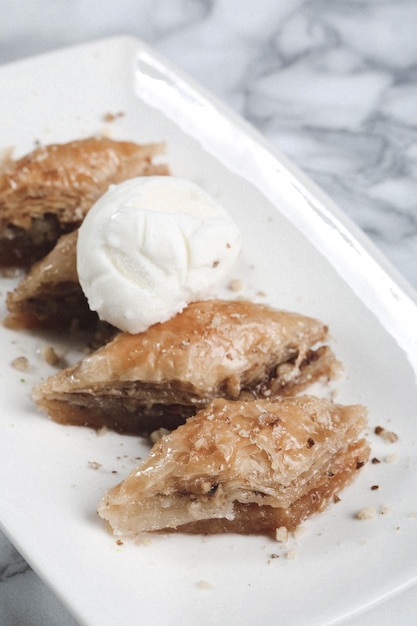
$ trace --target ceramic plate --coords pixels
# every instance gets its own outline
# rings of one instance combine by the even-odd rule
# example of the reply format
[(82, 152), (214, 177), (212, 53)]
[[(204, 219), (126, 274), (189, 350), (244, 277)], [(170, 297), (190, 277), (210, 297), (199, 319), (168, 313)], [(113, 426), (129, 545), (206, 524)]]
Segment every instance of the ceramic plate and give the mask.
[[(3, 148), (13, 147), (16, 157), (32, 149), (36, 142), (66, 141), (104, 131), (119, 139), (167, 142), (167, 159), (174, 174), (197, 181), (228, 208), (240, 226), (244, 243), (242, 257), (233, 277), (243, 281), (242, 295), (279, 307), (317, 316), (330, 325), (333, 347), (346, 370), (334, 390), (337, 402), (363, 403), (369, 408), (369, 439), (379, 464), (369, 463), (342, 496), (342, 500), (303, 525), (304, 532), (283, 545), (264, 537), (167, 535), (119, 545), (105, 530), (94, 510), (105, 489), (122, 479), (149, 449), (144, 439), (110, 434), (100, 436), (91, 430), (54, 424), (35, 408), (29, 394), (32, 385), (54, 371), (42, 359), (43, 348), (51, 343), (70, 363), (80, 355), (62, 338), (0, 330), (1, 351), (0, 482), (0, 514), (3, 530), (79, 621), (90, 626), (200, 624), (331, 624), (353, 615), (412, 584), (417, 579), (417, 429), (417, 311), (415, 295), (329, 199), (250, 128), (135, 39), (117, 37), (0, 67), (0, 110)], [(387, 444), (372, 432), (378, 424), (397, 433), (398, 442)], [(368, 505), (376, 510), (374, 518), (361, 522), (354, 515)], [(29, 362), (27, 371), (18, 371), (11, 363), (23, 354)], [(1, 278), (2, 303), (15, 281)]]

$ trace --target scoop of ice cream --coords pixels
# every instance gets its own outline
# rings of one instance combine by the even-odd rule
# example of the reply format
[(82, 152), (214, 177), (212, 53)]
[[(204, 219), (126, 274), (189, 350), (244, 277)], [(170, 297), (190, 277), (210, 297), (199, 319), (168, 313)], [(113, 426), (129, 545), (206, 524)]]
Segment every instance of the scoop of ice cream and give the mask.
[(211, 290), (229, 274), (239, 254), (241, 245), (239, 230), (226, 210), (195, 183), (170, 176), (136, 177), (112, 187), (92, 206), (80, 228), (77, 247), (77, 267), (80, 283), (92, 310), (97, 312), (100, 318), (125, 331), (132, 333), (144, 331), (152, 324), (165, 321), (180, 311), (190, 302), (210, 296)]

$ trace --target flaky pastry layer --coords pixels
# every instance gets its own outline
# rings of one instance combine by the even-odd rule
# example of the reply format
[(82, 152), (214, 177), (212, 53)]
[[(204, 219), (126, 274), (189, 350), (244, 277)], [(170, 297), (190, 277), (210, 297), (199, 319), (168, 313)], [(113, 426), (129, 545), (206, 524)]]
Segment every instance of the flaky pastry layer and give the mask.
[(207, 300), (190, 304), (184, 311), (162, 324), (156, 324), (143, 333), (135, 335), (120, 333), (109, 343), (71, 368), (65, 369), (36, 387), (33, 398), (53, 419), (62, 423), (81, 424), (98, 428), (104, 426), (126, 432), (147, 433), (161, 427), (172, 429), (216, 397), (224, 397), (229, 399), (271, 397), (297, 392), (321, 378), (331, 378), (338, 369), (338, 364), (330, 348), (320, 344), (327, 339), (327, 327), (317, 320), (300, 314), (276, 310), (264, 305), (246, 301)]
[(123, 481), (107, 492), (98, 507), (99, 514), (117, 535), (131, 536), (144, 532), (172, 529), (183, 532), (204, 533), (230, 532), (274, 534), (281, 525), (292, 531), (308, 516), (323, 510), (339, 491), (350, 482), (369, 457), (368, 442), (358, 437), (366, 424), (366, 410), (360, 405), (342, 406), (311, 396), (294, 397), (246, 402), (217, 399), (177, 429), (161, 438), (153, 447), (148, 458)]
[(154, 164), (152, 159), (163, 151), (163, 146), (156, 144), (139, 145), (133, 142), (117, 141), (104, 137), (91, 137), (62, 144), (53, 144), (41, 147), (15, 161), (10, 160), (3, 163), (0, 172), (0, 265), (15, 265), (28, 266), (35, 260), (41, 258), (52, 249), (59, 236), (78, 227), (91, 206), (107, 189), (109, 185), (135, 176), (167, 173), (167, 166)]

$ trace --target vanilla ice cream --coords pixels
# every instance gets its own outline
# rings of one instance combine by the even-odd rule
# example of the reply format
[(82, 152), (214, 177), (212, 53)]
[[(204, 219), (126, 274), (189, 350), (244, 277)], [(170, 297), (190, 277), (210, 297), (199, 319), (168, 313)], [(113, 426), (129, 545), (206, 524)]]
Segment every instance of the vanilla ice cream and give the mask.
[(213, 288), (228, 276), (239, 254), (241, 245), (239, 230), (227, 212), (199, 186), (189, 181), (169, 176), (136, 177), (113, 186), (92, 206), (80, 228), (77, 249), (77, 267), (80, 283), (92, 310), (97, 312), (100, 318), (127, 332), (136, 333), (146, 330), (152, 324), (165, 321), (180, 311), (190, 302), (209, 297)]

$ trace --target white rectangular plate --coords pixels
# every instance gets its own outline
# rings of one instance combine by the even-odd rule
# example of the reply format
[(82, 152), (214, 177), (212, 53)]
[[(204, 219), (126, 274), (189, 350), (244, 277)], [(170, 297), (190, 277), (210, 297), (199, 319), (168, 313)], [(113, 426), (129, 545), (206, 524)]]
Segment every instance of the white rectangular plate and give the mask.
[[(306, 534), (283, 545), (264, 537), (167, 535), (152, 537), (148, 542), (117, 544), (96, 515), (96, 504), (107, 488), (122, 479), (149, 449), (142, 439), (111, 434), (100, 436), (88, 429), (55, 425), (35, 408), (30, 397), (31, 386), (54, 370), (42, 360), (42, 348), (52, 341), (45, 335), (12, 332), (1, 327), (0, 504), (1, 527), (82, 624), (102, 626), (226, 624), (330, 624), (354, 614), (412, 584), (417, 578), (417, 445), (417, 385), (417, 309), (415, 296), (364, 237), (318, 189), (281, 156), (273, 152), (255, 132), (165, 63), (139, 41), (129, 38), (115, 38), (0, 67), (0, 111), (3, 147), (14, 146), (16, 157), (32, 149), (36, 140), (48, 143), (73, 139), (104, 131), (116, 138), (141, 142), (166, 141), (168, 161), (173, 173), (198, 182), (228, 207), (243, 232), (243, 257), (234, 277), (244, 280), (242, 295), (318, 317), (329, 324), (335, 351), (344, 364), (345, 376), (336, 384), (336, 401), (368, 405), (370, 425), (368, 436), (379, 464), (367, 464), (354, 484), (343, 492), (341, 501), (305, 523)], [(372, 433), (377, 424), (397, 432), (399, 442), (389, 445)], [(365, 521), (355, 519), (356, 512), (367, 505), (375, 508), (375, 518)], [(10, 365), (21, 354), (28, 358), (29, 371), (21, 373)], [(0, 279), (3, 311), (6, 292), (14, 286), (9, 278)], [(65, 337), (53, 343), (66, 352)], [(113, 122), (104, 121), (107, 113), (116, 115)]]

